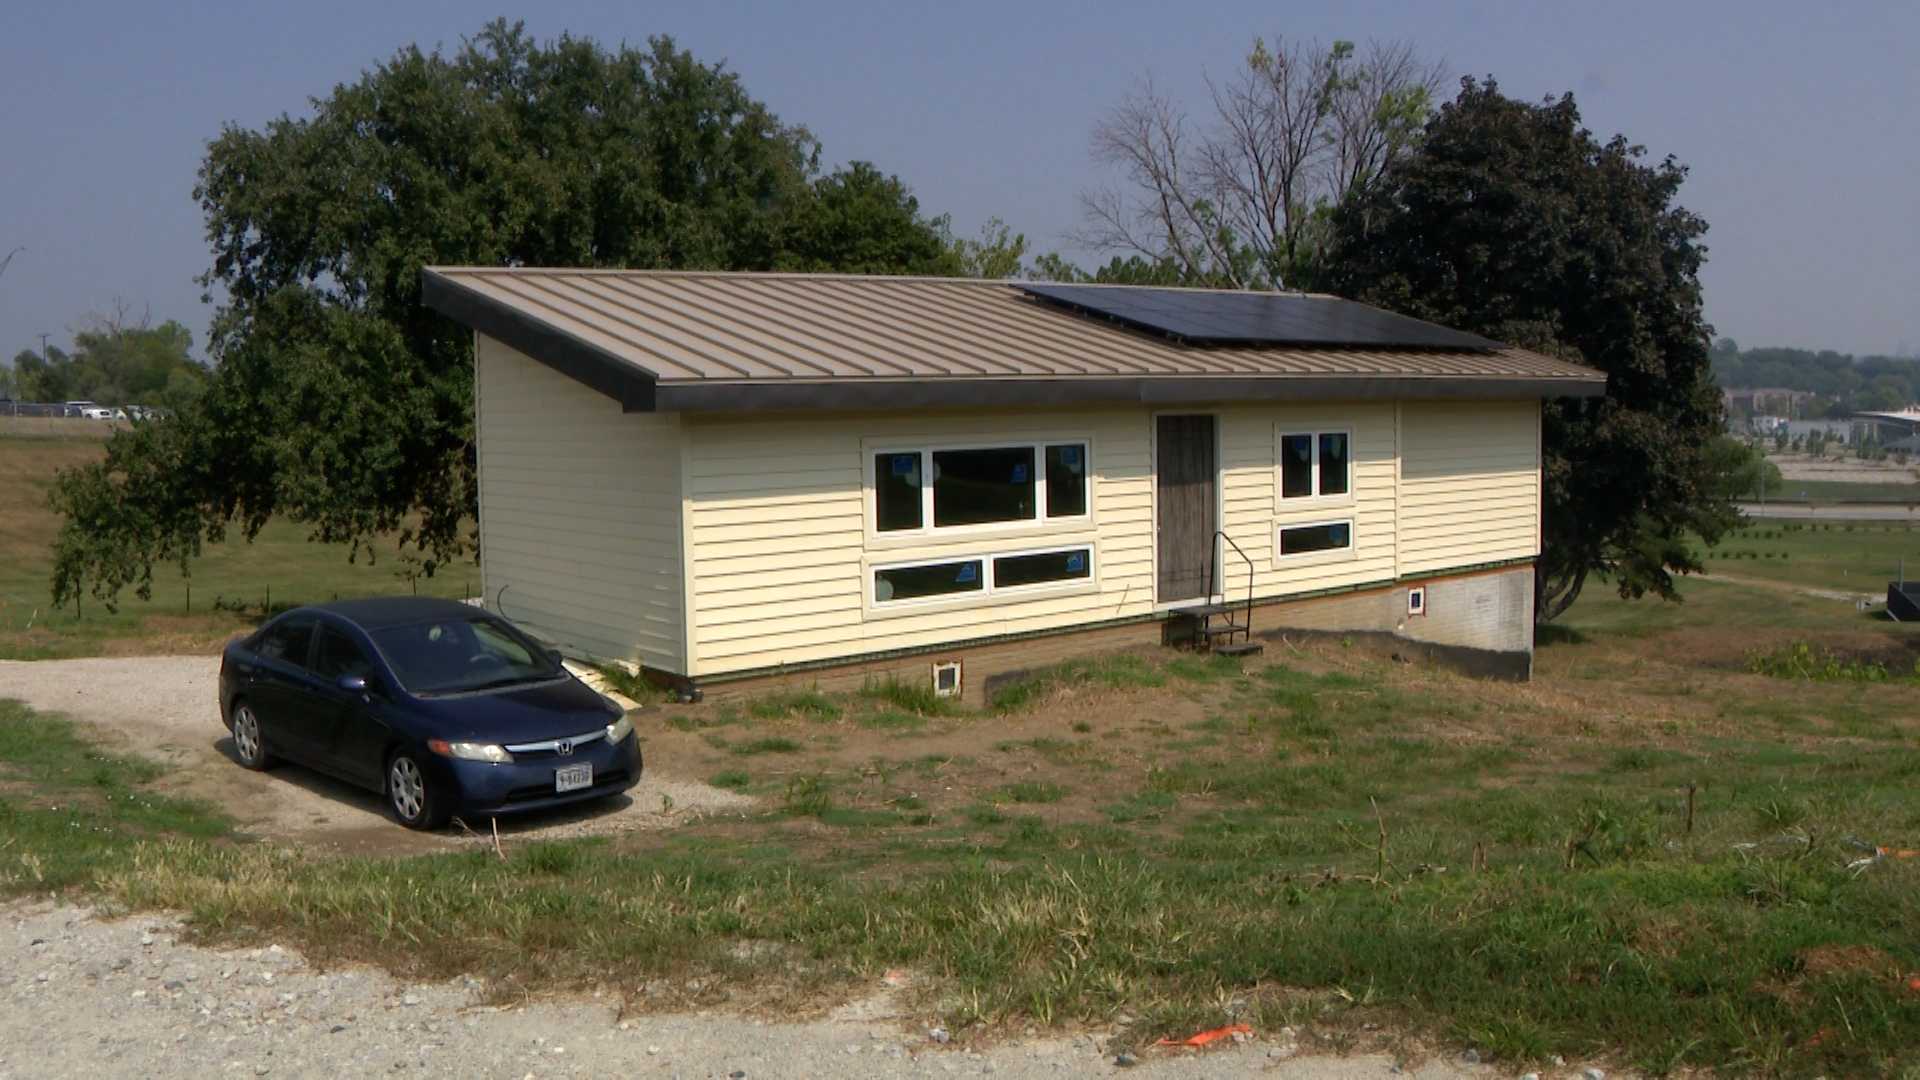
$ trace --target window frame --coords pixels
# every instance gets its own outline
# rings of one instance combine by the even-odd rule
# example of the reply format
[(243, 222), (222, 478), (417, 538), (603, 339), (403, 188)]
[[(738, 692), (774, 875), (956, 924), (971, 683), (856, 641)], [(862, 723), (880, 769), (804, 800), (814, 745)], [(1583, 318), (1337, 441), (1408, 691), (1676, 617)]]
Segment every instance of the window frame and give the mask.
[[(957, 551), (899, 559), (862, 560), (864, 608), (871, 615), (910, 614), (932, 608), (952, 608), (1024, 601), (1033, 598), (1098, 590), (1099, 558), (1096, 540), (1091, 539), (1034, 547), (987, 548)], [(982, 588), (941, 595), (882, 601), (875, 598), (874, 577), (882, 571), (973, 561), (982, 562)], [(1084, 551), (1089, 561), (1087, 576), (1011, 586), (998, 585), (995, 561), (1003, 558), (1066, 553)]]
[[(1273, 494), (1276, 513), (1306, 508), (1347, 506), (1352, 504), (1357, 483), (1353, 430), (1350, 424), (1335, 423), (1321, 424), (1294, 424), (1276, 423), (1273, 440), (1274, 467)], [(1283, 450), (1285, 440), (1291, 437), (1307, 437), (1311, 448), (1310, 480), (1312, 489), (1310, 494), (1289, 496), (1284, 493), (1285, 460)], [(1323, 436), (1338, 434), (1345, 438), (1347, 449), (1347, 478), (1346, 491), (1330, 495), (1321, 493), (1321, 440)]]
[[(900, 547), (940, 540), (991, 536), (995, 534), (1090, 528), (1095, 522), (1097, 501), (1093, 463), (1097, 448), (1091, 435), (1080, 433), (1052, 433), (1048, 434), (946, 439), (862, 439), (863, 518), (869, 548)], [(938, 452), (1029, 448), (1033, 453), (1034, 487), (1034, 514), (1033, 518), (943, 526), (935, 525), (933, 455)], [(920, 524), (919, 528), (880, 531), (878, 459), (881, 455), (918, 453), (922, 479)], [(1082, 451), (1086, 511), (1080, 515), (1048, 515), (1047, 448), (1067, 445), (1078, 445)]]
[[(1301, 521), (1275, 521), (1273, 535), (1273, 560), (1276, 567), (1290, 567), (1318, 563), (1348, 561), (1357, 558), (1358, 534), (1356, 519), (1350, 516)], [(1283, 535), (1285, 531), (1335, 526), (1346, 525), (1348, 532), (1348, 543), (1343, 547), (1288, 554), (1283, 552)]]

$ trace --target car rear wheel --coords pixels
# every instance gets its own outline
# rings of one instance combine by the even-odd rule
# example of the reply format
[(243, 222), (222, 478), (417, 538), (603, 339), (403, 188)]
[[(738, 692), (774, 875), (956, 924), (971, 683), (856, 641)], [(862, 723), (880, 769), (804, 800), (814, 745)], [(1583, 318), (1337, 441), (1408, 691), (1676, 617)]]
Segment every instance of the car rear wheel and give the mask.
[(265, 750), (263, 731), (258, 715), (249, 704), (243, 701), (235, 704), (232, 714), (232, 734), (236, 758), (243, 767), (262, 772), (273, 764), (273, 759)]
[(435, 829), (445, 824), (449, 816), (445, 800), (413, 754), (403, 751), (394, 755), (389, 761), (386, 778), (386, 790), (389, 804), (400, 823), (412, 829), (425, 830)]

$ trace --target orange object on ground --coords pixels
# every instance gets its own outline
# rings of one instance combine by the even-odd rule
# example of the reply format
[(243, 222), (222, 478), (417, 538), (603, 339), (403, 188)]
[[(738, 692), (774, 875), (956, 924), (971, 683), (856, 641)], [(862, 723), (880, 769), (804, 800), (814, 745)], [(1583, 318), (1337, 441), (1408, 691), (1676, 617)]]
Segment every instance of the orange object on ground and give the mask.
[(1198, 1033), (1184, 1040), (1174, 1040), (1163, 1038), (1156, 1042), (1156, 1046), (1191, 1047), (1202, 1047), (1220, 1039), (1230, 1037), (1236, 1034), (1252, 1035), (1252, 1028), (1245, 1024), (1235, 1024)]

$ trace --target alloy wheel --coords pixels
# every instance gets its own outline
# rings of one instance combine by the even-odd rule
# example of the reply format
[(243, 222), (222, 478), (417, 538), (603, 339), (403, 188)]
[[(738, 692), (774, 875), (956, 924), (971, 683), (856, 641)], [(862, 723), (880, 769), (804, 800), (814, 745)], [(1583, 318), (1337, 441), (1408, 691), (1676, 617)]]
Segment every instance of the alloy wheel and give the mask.
[(403, 820), (412, 821), (421, 816), (425, 803), (425, 785), (424, 778), (417, 764), (410, 757), (398, 756), (391, 764), (388, 778), (389, 796), (396, 811)]
[(249, 705), (242, 704), (235, 712), (233, 722), (233, 737), (236, 751), (242, 762), (250, 765), (258, 763), (262, 756), (262, 744), (258, 719)]

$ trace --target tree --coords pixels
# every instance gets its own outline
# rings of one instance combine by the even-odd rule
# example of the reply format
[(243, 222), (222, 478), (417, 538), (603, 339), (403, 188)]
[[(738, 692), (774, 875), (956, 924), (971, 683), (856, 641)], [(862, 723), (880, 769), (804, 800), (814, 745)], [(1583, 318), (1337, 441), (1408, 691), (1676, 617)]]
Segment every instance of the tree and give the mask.
[[(955, 238), (950, 241), (961, 275), (988, 280), (1010, 280), (1023, 276), (1027, 242), (1024, 234), (1015, 234), (1004, 221), (994, 216), (983, 225), (978, 240)], [(1058, 260), (1059, 256), (1049, 253), (1048, 257)]]
[(1720, 496), (1728, 500), (1742, 500), (1776, 494), (1784, 489), (1784, 479), (1780, 469), (1756, 448), (1731, 437), (1722, 435), (1711, 439), (1706, 449), (1711, 474), (1721, 480)]
[(1196, 130), (1176, 105), (1149, 80), (1105, 115), (1092, 134), (1093, 157), (1121, 174), (1122, 186), (1082, 193), (1085, 246), (1175, 266), (1187, 280), (1222, 280), (1235, 288), (1303, 287), (1311, 283), (1324, 241), (1328, 211), (1337, 201), (1363, 189), (1415, 142), (1441, 84), (1439, 66), (1422, 62), (1409, 44), (1372, 42), (1363, 53), (1344, 40), (1328, 46), (1256, 39), (1244, 62), (1224, 81), (1207, 80), (1211, 122)]
[(186, 562), (233, 524), (250, 537), (273, 515), (307, 523), (315, 540), (348, 542), (356, 556), (387, 532), (422, 550), (424, 572), (469, 551), (475, 506), (470, 331), (420, 305), (420, 268), (428, 264), (952, 272), (943, 234), (898, 180), (862, 163), (821, 176), (818, 144), (805, 129), (784, 123), (723, 66), (703, 64), (665, 38), (615, 50), (569, 35), (543, 44), (501, 19), (450, 54), (409, 47), (311, 104), (311, 116), (281, 116), (258, 129), (228, 127), (209, 146), (196, 187), (214, 257), (202, 284), (226, 298), (213, 321), (209, 350), (219, 365), (204, 390), (172, 419), (115, 435), (103, 463), (62, 474), (52, 500), (67, 519), (57, 545), (53, 592), (64, 600), (86, 589), (109, 603), (126, 586), (145, 596), (155, 562)]
[(1647, 165), (1643, 150), (1618, 136), (1602, 144), (1583, 127), (1572, 95), (1534, 105), (1506, 98), (1494, 82), (1469, 79), (1427, 126), (1417, 150), (1390, 166), (1380, 180), (1335, 211), (1327, 282), (1339, 294), (1592, 365), (1608, 373), (1605, 397), (1544, 404), (1545, 540), (1537, 577), (1536, 618), (1551, 619), (1566, 611), (1592, 574), (1614, 581), (1622, 595), (1676, 597), (1673, 574), (1700, 570), (1692, 537), (1714, 543), (1737, 520), (1708, 449), (1724, 425), (1721, 397), (1712, 380), (1698, 272), (1705, 256), (1703, 219), (1674, 203), (1687, 171), (1672, 159)]

